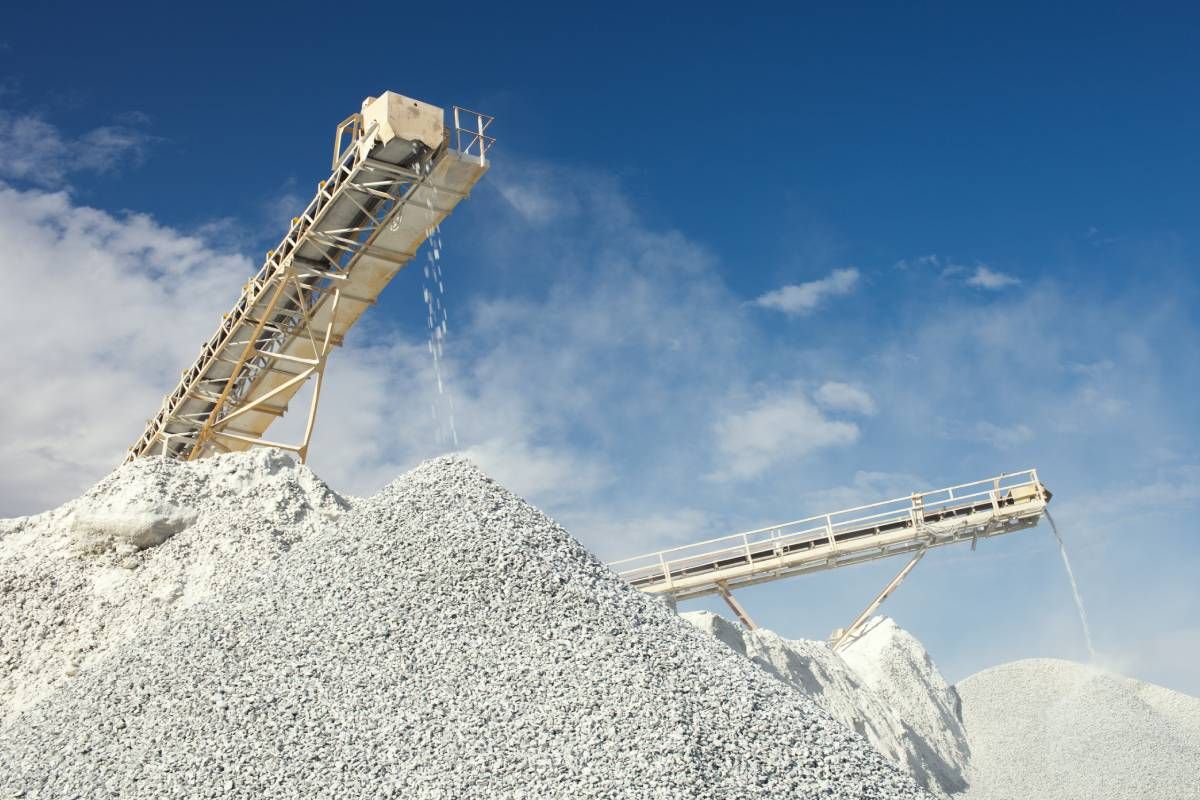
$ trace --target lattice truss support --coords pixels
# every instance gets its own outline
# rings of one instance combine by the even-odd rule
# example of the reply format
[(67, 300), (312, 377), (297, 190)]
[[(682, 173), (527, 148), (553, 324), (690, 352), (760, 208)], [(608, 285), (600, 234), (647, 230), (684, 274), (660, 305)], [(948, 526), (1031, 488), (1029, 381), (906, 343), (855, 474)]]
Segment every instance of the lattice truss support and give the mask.
[(911, 556), (908, 563), (845, 630), (836, 633), (832, 640), (839, 648), (858, 636), (867, 620), (910, 573), (930, 548), (969, 542), (973, 550), (979, 540), (1035, 527), (1053, 495), (1040, 481), (1036, 470), (1030, 469), (852, 508), (668, 549), (611, 563), (610, 567), (633, 587), (680, 601), (719, 594), (742, 623), (752, 631), (756, 626), (744, 606), (733, 596), (736, 589), (905, 554)]
[[(484, 154), (492, 140), (482, 133), (492, 118), (455, 109), (456, 124), (462, 114), (474, 114), (464, 150), (451, 149), (448, 130), (439, 148), (416, 146), (400, 153), (395, 142), (379, 141), (374, 125), (364, 131), (361, 115), (353, 115), (337, 127), (332, 173), (319, 184), (315, 195), (258, 272), (243, 288), (238, 300), (151, 420), (125, 460), (153, 454), (187, 460), (257, 445), (279, 447), (307, 458), (329, 354), (393, 276), (414, 257), (418, 248), (488, 169)], [(293, 443), (268, 440), (261, 434), (288, 409), (288, 401), (312, 378), (314, 385), (301, 440)]]
[[(206, 445), (224, 452), (231, 451), (230, 441), (274, 447), (296, 452), (302, 461), (306, 459), (318, 408), (325, 367), (330, 351), (339, 341), (332, 336), (342, 295), (335, 282), (330, 286), (313, 286), (300, 282), (307, 273), (287, 270), (258, 318), (254, 333), (248, 340), (231, 342), (244, 349), (233, 374), (242, 376), (241, 380), (225, 380), (220, 395), (212, 398), (214, 408), (208, 413), (175, 414), (170, 419), (191, 425), (195, 431), (187, 458), (195, 458), (201, 455)], [(242, 415), (253, 412), (282, 416), (287, 407), (270, 402), (278, 396), (295, 393), (310, 378), (315, 378), (314, 388), (301, 441), (295, 445), (231, 431), (228, 426)], [(270, 373), (286, 377), (283, 383), (250, 399), (245, 399), (255, 384), (255, 376)], [(305, 357), (266, 349), (277, 344), (283, 338), (304, 341), (312, 350)], [(265, 320), (274, 316), (286, 289), (290, 290), (295, 308), (281, 314), (283, 320), (267, 326)], [(313, 312), (319, 301), (329, 298), (329, 320), (320, 331), (313, 321)], [(189, 433), (163, 435), (163, 452), (167, 455), (172, 436), (188, 438)], [(210, 395), (201, 394), (202, 399), (210, 399)]]

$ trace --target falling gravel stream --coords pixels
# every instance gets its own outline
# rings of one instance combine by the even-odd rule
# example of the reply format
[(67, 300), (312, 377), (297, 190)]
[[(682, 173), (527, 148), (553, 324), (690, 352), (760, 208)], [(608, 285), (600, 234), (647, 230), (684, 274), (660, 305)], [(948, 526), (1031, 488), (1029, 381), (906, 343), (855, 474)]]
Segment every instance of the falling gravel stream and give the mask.
[(1090, 658), (1094, 661), (1096, 656), (1085, 609), (1071, 565), (1064, 541), (1051, 514), (1047, 511), (1045, 515), (1057, 540), (1061, 556), (1072, 591)]
[[(436, 390), (431, 402), (431, 410), (439, 444), (458, 447), (458, 442), (453, 403), (443, 371), (445, 341), (448, 330), (448, 317), (445, 302), (445, 286), (441, 262), (442, 240), (440, 225), (435, 224), (425, 232), (428, 244), (426, 251), (426, 264), (423, 269), (424, 280), (422, 290), (427, 313), (428, 349), (432, 358)], [(432, 192), (426, 196), (426, 208), (433, 219), (438, 191), (436, 185), (431, 184)], [(432, 165), (427, 163), (424, 168), (427, 176)]]

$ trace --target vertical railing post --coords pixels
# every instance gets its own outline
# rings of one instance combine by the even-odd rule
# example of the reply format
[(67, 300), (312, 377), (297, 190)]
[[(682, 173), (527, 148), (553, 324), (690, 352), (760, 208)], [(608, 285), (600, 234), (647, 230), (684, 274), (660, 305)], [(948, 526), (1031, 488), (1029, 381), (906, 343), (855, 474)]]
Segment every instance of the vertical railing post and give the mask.
[(480, 166), (484, 166), (485, 162), (484, 133), (484, 127), (483, 116), (480, 114), (476, 114), (479, 149), (479, 160)]
[(924, 516), (924, 494), (914, 493), (910, 497), (910, 507), (909, 511), (910, 519), (914, 531), (921, 529), (924, 525), (925, 521)]

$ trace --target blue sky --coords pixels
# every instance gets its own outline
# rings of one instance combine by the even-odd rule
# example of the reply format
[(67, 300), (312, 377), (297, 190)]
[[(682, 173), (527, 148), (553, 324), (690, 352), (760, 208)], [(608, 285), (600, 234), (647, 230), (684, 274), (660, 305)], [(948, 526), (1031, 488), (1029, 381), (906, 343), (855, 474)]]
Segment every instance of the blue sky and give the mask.
[[(447, 352), (463, 447), (496, 476), (539, 503), (606, 559), (1034, 465), (1052, 488), (1104, 664), (1198, 694), (1200, 594), (1195, 588), (1200, 470), (1196, 420), (1200, 89), (1196, 14), (1081, 5), (983, 11), (955, 7), (771, 10), (749, 4), (707, 15), (688, 7), (436, 9), (418, 18), (393, 6), (214, 9), (181, 22), (154, 6), (123, 12), (46, 5), (9, 10), (0, 46), (0, 266), (9, 283), (38, 289), (9, 313), (38, 336), (0, 358), (15, 398), (0, 425), (0, 514), (32, 513), (72, 496), (113, 465), (327, 168), (333, 125), (384, 88), (493, 113), (498, 144), (490, 174), (444, 228), (451, 334)], [(1013, 657), (1085, 655), (1069, 592), (1049, 531), (1040, 530), (928, 557), (886, 609), (923, 639), (952, 680)], [(338, 489), (365, 493), (442, 447), (431, 424), (420, 276), (402, 272), (332, 366), (312, 463)], [(853, 616), (900, 564), (879, 564), (747, 590), (743, 599), (759, 622), (790, 636), (821, 637)]]

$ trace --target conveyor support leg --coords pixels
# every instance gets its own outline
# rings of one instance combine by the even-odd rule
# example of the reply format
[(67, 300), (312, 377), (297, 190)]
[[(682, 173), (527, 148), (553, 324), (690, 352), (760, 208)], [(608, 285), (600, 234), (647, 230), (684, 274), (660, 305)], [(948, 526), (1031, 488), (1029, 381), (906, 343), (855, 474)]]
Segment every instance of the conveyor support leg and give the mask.
[(717, 585), (718, 590), (724, 600), (746, 628), (751, 631), (756, 630), (757, 626), (749, 616), (741, 605), (729, 590), (725, 582), (718, 582)]
[(913, 557), (846, 629), (833, 637), (831, 643), (831, 649), (835, 651), (853, 641), (857, 636), (864, 624), (887, 598), (903, 581), (927, 552), (929, 548), (925, 547), (917, 551)]

